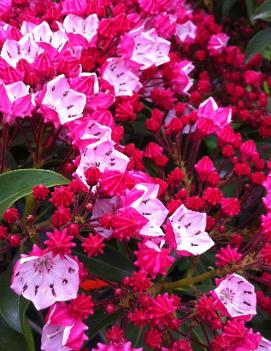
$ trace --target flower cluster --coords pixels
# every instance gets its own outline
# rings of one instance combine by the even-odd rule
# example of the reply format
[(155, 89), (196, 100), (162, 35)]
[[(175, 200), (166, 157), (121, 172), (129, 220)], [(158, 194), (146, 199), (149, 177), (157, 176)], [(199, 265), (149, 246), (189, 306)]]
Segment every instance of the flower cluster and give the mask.
[[(126, 351), (150, 348), (164, 351), (201, 350), (226, 351), (252, 351), (271, 350), (268, 334), (255, 322), (258, 309), (271, 316), (270, 280), (271, 254), (271, 178), (270, 143), (263, 139), (271, 136), (271, 116), (268, 105), (270, 78), (265, 72), (264, 59), (256, 54), (247, 64), (241, 47), (232, 44), (231, 33), (224, 30), (205, 9), (194, 7), (193, 1), (177, 0), (67, 0), (43, 2), (39, 0), (0, 0), (0, 102), (2, 143), (0, 168), (2, 173), (15, 168), (34, 168), (54, 170), (62, 174), (61, 181), (53, 182), (36, 179), (25, 199), (17, 196), (13, 206), (10, 201), (3, 212), (0, 228), (0, 250), (4, 269), (10, 263), (18, 248), (21, 254), (14, 265), (11, 280), (11, 290), (31, 301), (43, 320), (40, 350), (45, 351)], [(41, 330), (34, 317), (27, 311), (35, 331)], [(17, 155), (18, 144), (23, 151)]]

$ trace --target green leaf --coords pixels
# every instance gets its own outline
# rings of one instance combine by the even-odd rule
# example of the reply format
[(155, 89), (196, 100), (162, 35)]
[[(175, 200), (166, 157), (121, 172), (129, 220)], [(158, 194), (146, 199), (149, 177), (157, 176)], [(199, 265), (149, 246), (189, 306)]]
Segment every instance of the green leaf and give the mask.
[(253, 20), (264, 20), (269, 21), (271, 18), (271, 0), (265, 0), (261, 5), (256, 8), (252, 17)]
[(107, 246), (104, 251), (104, 254), (99, 256), (95, 257), (88, 258), (85, 254), (83, 254), (76, 252), (76, 254), (81, 261), (86, 264), (91, 273), (93, 273), (103, 279), (110, 281), (121, 281), (125, 277), (131, 275), (134, 268), (132, 262), (116, 250), (111, 247)]
[(100, 309), (95, 312), (95, 314), (88, 319), (87, 323), (89, 327), (89, 328), (87, 333), (89, 338), (92, 338), (97, 334), (103, 329), (108, 326), (114, 324), (120, 314), (120, 311), (116, 311), (115, 313), (111, 314), (110, 315), (105, 313), (104, 310)]
[(144, 351), (148, 351), (153, 350), (146, 346), (146, 345), (144, 341), (144, 335), (148, 329), (148, 327), (145, 327), (139, 328), (136, 326), (132, 324), (128, 324), (127, 328), (126, 329), (126, 336), (127, 340), (131, 341), (133, 346), (133, 348), (139, 348), (139, 347), (143, 348)]
[(0, 319), (0, 351), (31, 351), (34, 349), (30, 349), (27, 344), (23, 334), (21, 334), (10, 328), (8, 326), (1, 317)]
[(271, 43), (271, 28), (267, 28), (263, 30), (262, 30), (255, 34), (251, 40), (249, 42), (247, 46), (246, 53), (246, 61), (248, 62), (255, 54), (260, 52)]
[(246, 5), (248, 17), (251, 19), (252, 16), (255, 8), (255, 0), (246, 0)]
[(5, 210), (18, 200), (26, 196), (32, 192), (32, 188), (37, 185), (42, 184), (48, 187), (56, 186), (57, 185), (68, 184), (69, 181), (61, 175), (55, 172), (47, 170), (37, 169), (22, 169), (0, 174), (0, 192), (1, 196), (0, 203), (0, 217)]
[(229, 16), (230, 13), (232, 8), (236, 2), (238, 0), (225, 0), (223, 1), (222, 10), (222, 18), (224, 19)]
[(24, 331), (23, 324), (23, 320), (25, 312), (29, 304), (29, 301), (20, 296), (16, 295), (10, 288), (11, 280), (11, 276), (13, 268), (11, 264), (5, 273), (3, 273), (0, 278), (0, 314), (9, 327), (19, 333), (23, 333)]
[(24, 335), (27, 346), (29, 351), (35, 351), (35, 345), (32, 331), (27, 318), (26, 315), (24, 315), (23, 322)]

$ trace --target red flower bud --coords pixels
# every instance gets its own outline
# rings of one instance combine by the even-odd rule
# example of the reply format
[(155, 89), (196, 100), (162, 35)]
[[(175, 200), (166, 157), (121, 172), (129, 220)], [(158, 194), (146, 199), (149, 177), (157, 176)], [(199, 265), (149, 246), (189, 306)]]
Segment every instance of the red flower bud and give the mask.
[(99, 180), (100, 176), (100, 171), (97, 167), (93, 166), (94, 167), (89, 167), (85, 172), (86, 179), (89, 186), (93, 186), (97, 184)]

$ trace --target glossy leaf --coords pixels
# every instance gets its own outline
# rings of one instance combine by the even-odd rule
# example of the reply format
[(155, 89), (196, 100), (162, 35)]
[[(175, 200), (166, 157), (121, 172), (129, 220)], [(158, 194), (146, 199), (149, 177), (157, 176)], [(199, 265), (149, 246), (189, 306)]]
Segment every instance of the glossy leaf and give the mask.
[(0, 318), (0, 351), (33, 351), (33, 349), (30, 349), (27, 344), (23, 334), (21, 334), (12, 329), (4, 322), (2, 318)]
[(47, 170), (37, 169), (22, 169), (0, 174), (0, 192), (1, 196), (0, 203), (0, 217), (3, 213), (3, 212), (15, 202), (31, 193), (33, 187), (40, 184), (44, 184), (48, 187), (65, 184), (68, 184), (69, 181), (61, 175), (55, 172)]
[(252, 17), (253, 20), (264, 20), (269, 21), (271, 18), (271, 0), (265, 0), (261, 5), (256, 8)]
[(251, 19), (252, 16), (255, 8), (255, 0), (246, 0), (246, 5), (248, 17)]
[(89, 318), (88, 321), (89, 328), (87, 333), (89, 338), (91, 339), (92, 338), (96, 335), (103, 329), (109, 325), (114, 324), (114, 323), (117, 319), (120, 313), (120, 311), (116, 311), (115, 313), (111, 314), (107, 314), (101, 309), (96, 311), (94, 315)]
[(121, 281), (123, 278), (132, 274), (133, 268), (132, 262), (116, 250), (111, 247), (106, 247), (104, 254), (99, 256), (95, 257), (88, 258), (85, 254), (83, 254), (76, 252), (76, 254), (81, 261), (86, 264), (90, 272), (108, 281)]
[(144, 339), (144, 335), (148, 329), (148, 327), (145, 327), (139, 328), (133, 324), (129, 324), (127, 327), (126, 332), (126, 339), (132, 342), (133, 347), (135, 348), (139, 348), (139, 347), (143, 348), (144, 351), (148, 351), (153, 350), (146, 346)]
[(267, 28), (263, 30), (262, 30), (255, 35), (253, 37), (249, 42), (247, 46), (246, 55), (246, 60), (248, 61), (256, 54), (260, 52), (267, 46), (271, 43), (271, 28)]
[(13, 329), (19, 333), (23, 333), (24, 331), (23, 324), (23, 320), (25, 312), (29, 304), (29, 301), (20, 296), (16, 295), (10, 288), (11, 277), (12, 271), (11, 265), (8, 270), (0, 276), (0, 314), (9, 327)]
[(222, 11), (222, 18), (224, 19), (229, 16), (230, 13), (237, 0), (225, 0), (224, 2), (223, 0)]
[(27, 318), (25, 314), (24, 316), (23, 321), (23, 327), (25, 340), (29, 351), (35, 351), (35, 345), (32, 331)]

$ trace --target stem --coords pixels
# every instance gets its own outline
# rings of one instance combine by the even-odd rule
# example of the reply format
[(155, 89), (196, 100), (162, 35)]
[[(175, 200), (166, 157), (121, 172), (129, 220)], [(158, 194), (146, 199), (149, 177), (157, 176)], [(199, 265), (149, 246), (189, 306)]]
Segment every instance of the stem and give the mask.
[(31, 194), (27, 196), (26, 199), (24, 211), (23, 217), (25, 220), (27, 216), (32, 213), (32, 212), (34, 205), (35, 201), (33, 195)]
[(160, 282), (156, 284), (155, 288), (156, 292), (165, 291), (171, 291), (176, 289), (193, 285), (214, 277), (217, 276), (223, 275), (224, 274), (223, 270), (222, 272), (218, 270), (212, 270), (199, 275), (194, 277), (186, 277), (177, 281), (173, 282)]

